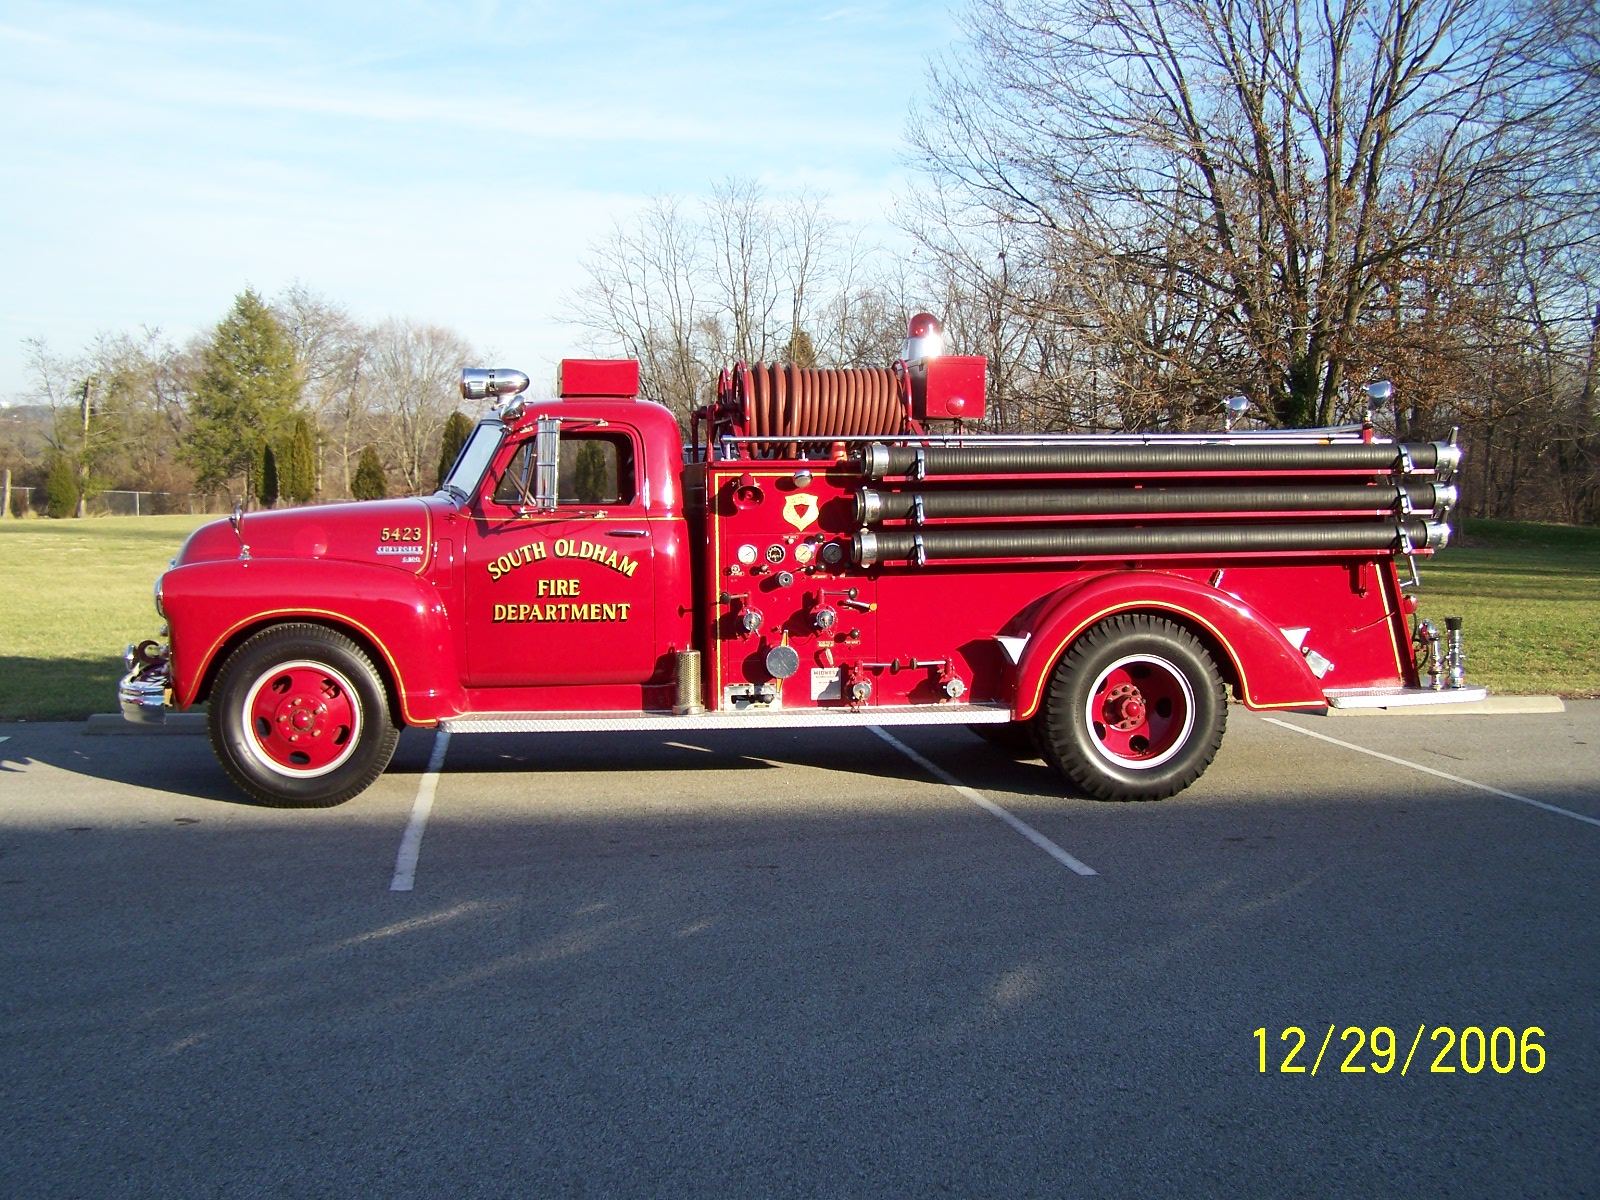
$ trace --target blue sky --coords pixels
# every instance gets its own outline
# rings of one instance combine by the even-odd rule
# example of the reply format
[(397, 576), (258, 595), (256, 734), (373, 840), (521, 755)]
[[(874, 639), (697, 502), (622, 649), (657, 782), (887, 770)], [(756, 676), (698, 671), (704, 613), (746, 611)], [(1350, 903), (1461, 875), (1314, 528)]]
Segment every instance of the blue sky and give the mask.
[(97, 331), (159, 326), (180, 340), (216, 321), (246, 282), (271, 295), (296, 279), (371, 321), (398, 314), (441, 322), (534, 374), (578, 346), (581, 332), (558, 321), (562, 296), (578, 283), (584, 247), (653, 193), (701, 194), (728, 175), (752, 176), (776, 192), (805, 184), (828, 193), (837, 216), (878, 222), (905, 180), (902, 134), (928, 58), (957, 36), (947, 6), (894, 0), (849, 4), (424, 3), (150, 4), (1, 3), (0, 12), (0, 403), (27, 390), (22, 339), (42, 335), (59, 351), (84, 345)]

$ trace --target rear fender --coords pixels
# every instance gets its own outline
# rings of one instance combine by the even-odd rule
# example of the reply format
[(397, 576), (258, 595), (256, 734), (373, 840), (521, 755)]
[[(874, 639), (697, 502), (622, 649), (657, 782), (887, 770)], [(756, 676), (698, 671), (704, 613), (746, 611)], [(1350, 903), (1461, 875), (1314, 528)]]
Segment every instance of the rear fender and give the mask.
[(1047, 682), (1059, 658), (1087, 628), (1116, 613), (1144, 612), (1166, 616), (1220, 647), (1231, 663), (1242, 701), (1252, 709), (1319, 707), (1326, 703), (1322, 689), (1303, 657), (1269, 619), (1231, 595), (1182, 576), (1150, 571), (1129, 571), (1100, 576), (1045, 602), (1040, 608), (1019, 662), (1014, 709), (1016, 720), (1030, 719), (1039, 709)]
[(265, 626), (300, 620), (340, 628), (375, 648), (391, 681), (405, 724), (429, 724), (462, 711), (464, 695), (447, 617), (437, 592), (426, 579), (385, 566), (327, 560), (254, 558), (249, 560), (210, 561), (174, 568), (163, 577), (163, 603), (172, 631), (173, 691), (178, 707), (186, 708), (198, 699), (227, 648)]

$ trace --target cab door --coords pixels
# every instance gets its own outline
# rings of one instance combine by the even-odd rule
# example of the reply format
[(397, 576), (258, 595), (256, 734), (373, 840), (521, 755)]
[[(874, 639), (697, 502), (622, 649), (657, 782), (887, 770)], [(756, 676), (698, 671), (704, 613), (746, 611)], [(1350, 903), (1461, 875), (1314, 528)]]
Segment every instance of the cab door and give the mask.
[(534, 466), (535, 443), (532, 431), (514, 450), (501, 475), (486, 480), (473, 515), (465, 554), (468, 621), (468, 682), (471, 687), (643, 684), (656, 672), (654, 550), (642, 495), (641, 456), (635, 432), (611, 426), (602, 430), (562, 432), (555, 511), (536, 512), (526, 500)]

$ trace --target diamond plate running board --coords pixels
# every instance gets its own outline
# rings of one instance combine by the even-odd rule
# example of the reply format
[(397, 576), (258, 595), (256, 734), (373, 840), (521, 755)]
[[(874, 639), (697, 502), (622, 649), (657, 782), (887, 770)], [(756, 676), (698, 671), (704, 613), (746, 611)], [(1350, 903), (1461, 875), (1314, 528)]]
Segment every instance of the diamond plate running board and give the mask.
[(532, 712), (484, 713), (444, 720), (439, 727), (450, 733), (586, 732), (866, 727), (876, 725), (959, 725), (1007, 723), (1012, 719), (1009, 706), (974, 704), (947, 704), (828, 709), (778, 709), (674, 715), (669, 712), (616, 713), (612, 712)]

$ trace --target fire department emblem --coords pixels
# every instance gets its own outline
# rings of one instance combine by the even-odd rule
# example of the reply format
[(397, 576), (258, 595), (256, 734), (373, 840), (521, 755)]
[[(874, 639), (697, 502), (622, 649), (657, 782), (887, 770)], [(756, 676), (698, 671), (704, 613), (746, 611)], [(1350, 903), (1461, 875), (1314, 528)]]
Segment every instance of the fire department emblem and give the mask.
[(783, 512), (784, 519), (798, 531), (804, 531), (817, 521), (819, 505), (816, 497), (812, 494), (803, 492), (789, 495), (786, 499)]

